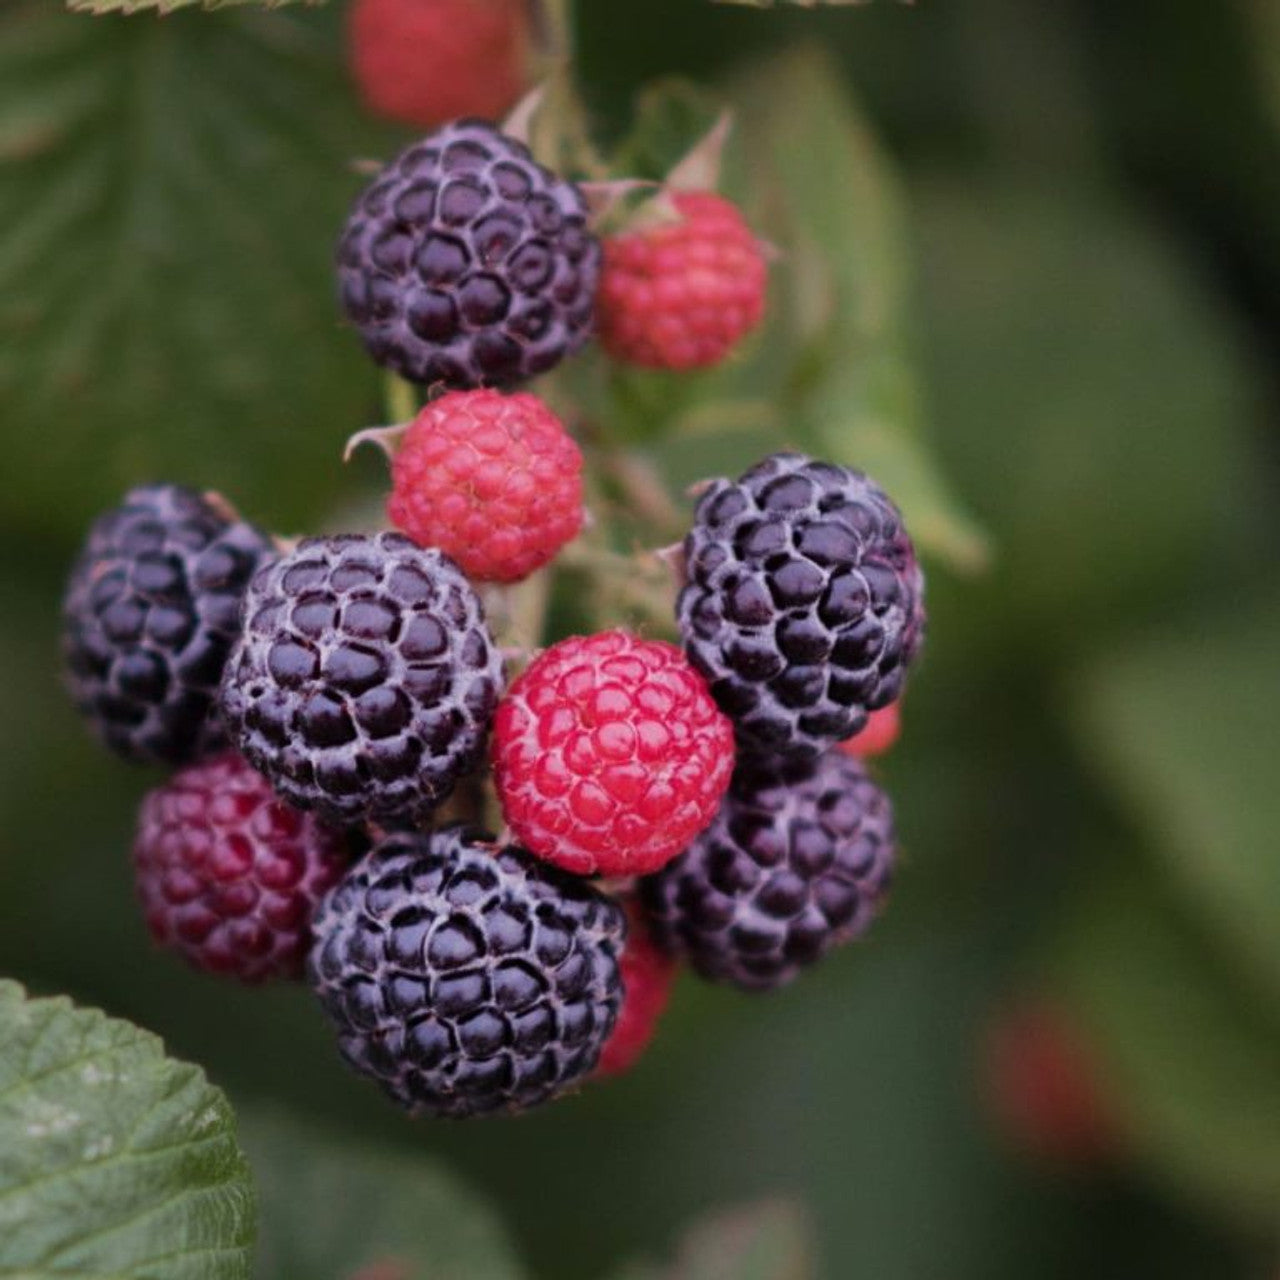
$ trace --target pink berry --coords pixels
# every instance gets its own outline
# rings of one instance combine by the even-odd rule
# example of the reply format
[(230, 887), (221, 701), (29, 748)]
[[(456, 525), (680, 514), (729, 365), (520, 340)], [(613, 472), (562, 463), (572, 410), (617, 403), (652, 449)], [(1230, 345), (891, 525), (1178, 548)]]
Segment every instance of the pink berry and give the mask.
[(620, 960), (620, 970), (624, 991), (622, 1004), (614, 1028), (604, 1046), (595, 1074), (599, 1077), (619, 1075), (629, 1071), (642, 1055), (653, 1037), (659, 1020), (668, 1002), (677, 972), (677, 963), (674, 957), (661, 948), (654, 939), (645, 917), (633, 902), (626, 902), (628, 929), (626, 941)]
[(367, 107), (375, 114), (419, 128), (430, 128), (457, 117), (472, 116), (495, 120), (513, 105), (528, 82), (527, 53), (529, 35), (525, 0), (355, 0), (350, 13), (349, 57), (354, 77)]
[(514, 683), (497, 709), (492, 742), (495, 779), (507, 822), (518, 841), (534, 855), (579, 874), (632, 875), (653, 872), (678, 854), (713, 818), (730, 778), (734, 762), (732, 726), (711, 698), (704, 682), (677, 648), (665, 642), (641, 640), (620, 630), (569, 638), (545, 650)]
[(253, 983), (272, 977), (300, 977), (310, 936), (312, 914), (322, 895), (340, 878), (350, 861), (342, 834), (277, 799), (266, 780), (238, 755), (229, 752), (185, 768), (143, 798), (134, 848), (136, 883), (148, 928), (157, 942), (178, 952), (197, 967)]
[(519, 581), (548, 562), (579, 532), (583, 521), (581, 452), (556, 415), (535, 395), (481, 389), (450, 392), (424, 407), (405, 433), (392, 465), (393, 490), (386, 507), (390, 521), (421, 546), (438, 548), (457, 562), (473, 579), (501, 582)]
[(597, 323), (602, 347), (617, 361), (647, 367), (682, 371), (718, 364), (742, 338), (759, 324), (764, 308), (766, 265), (760, 245), (731, 201), (710, 192), (680, 192), (671, 197), (682, 220), (605, 237), (602, 275), (597, 301)]
[(901, 728), (900, 703), (895, 702), (878, 710), (871, 711), (863, 728), (839, 744), (839, 749), (850, 755), (865, 759), (880, 755), (888, 751), (897, 741)]

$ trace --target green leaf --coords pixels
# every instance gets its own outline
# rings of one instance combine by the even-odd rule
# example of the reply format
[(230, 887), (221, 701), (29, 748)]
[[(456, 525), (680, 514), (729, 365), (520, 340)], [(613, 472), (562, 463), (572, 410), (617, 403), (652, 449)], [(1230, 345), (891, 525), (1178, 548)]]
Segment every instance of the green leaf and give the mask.
[(670, 1268), (637, 1262), (616, 1273), (612, 1280), (804, 1280), (815, 1275), (810, 1227), (806, 1215), (794, 1204), (784, 1201), (768, 1201), (715, 1215), (691, 1229), (681, 1243), (676, 1261)]
[(739, 144), (730, 154), (749, 167), (742, 176), (784, 257), (774, 270), (774, 302), (785, 330), (798, 338), (784, 412), (801, 444), (827, 457), (867, 469), (900, 504), (919, 546), (961, 568), (978, 568), (988, 553), (985, 536), (949, 491), (922, 436), (920, 397), (905, 335), (908, 282), (905, 213), (897, 183), (871, 132), (848, 101), (839, 73), (822, 49), (802, 46), (755, 70), (735, 96), (741, 111)]
[(1095, 886), (1073, 920), (1056, 958), (1057, 980), (1102, 1066), (1099, 1078), (1124, 1122), (1129, 1146), (1153, 1177), (1220, 1211), (1228, 1219), (1274, 1230), (1280, 1197), (1280, 1046), (1275, 1027), (1263, 1021), (1256, 1001), (1241, 996), (1196, 935), (1163, 903), (1151, 878), (1128, 869)]
[[(1013, 623), (1038, 630), (1050, 646), (1070, 647), (1084, 634), (1149, 611), (1154, 596), (1185, 592), (1198, 572), (1216, 583), (1249, 540), (1248, 525), (1265, 501), (1254, 417), (1265, 390), (1240, 338), (1237, 318), (1194, 262), (1187, 261), (1164, 229), (1102, 188), (1027, 177), (958, 180), (947, 174), (912, 187), (914, 218), (920, 230), (921, 295), (929, 338), (926, 360), (941, 453), (949, 473), (979, 507), (1001, 550), (991, 581), (1006, 646)], [(980, 623), (993, 636), (991, 616)]]
[(1265, 987), (1272, 1002), (1280, 1000), (1280, 862), (1280, 794), (1275, 770), (1280, 753), (1280, 688), (1275, 660), (1280, 648), (1280, 596), (1246, 617), (1232, 618), (1215, 609), (1100, 664), (1081, 678), (1075, 703), (1081, 748), (1104, 783), (1121, 798), (1151, 837), (1150, 844), (1171, 871), (1189, 906), (1214, 926)]
[[(758, 8), (773, 8), (780, 4), (803, 8), (838, 7), (851, 7), (866, 5), (869, 0), (712, 0), (716, 3)], [(914, 0), (898, 0), (898, 3), (911, 4)]]
[(6, 427), (6, 465), (23, 480), (0, 491), (0, 518), (39, 531), (76, 526), (140, 479), (170, 478), (222, 489), (249, 514), (292, 524), (326, 509), (339, 482), (342, 439), (377, 410), (377, 380), (354, 335), (341, 326), (333, 294), (332, 247), (360, 178), (351, 168), (361, 130), (339, 59), (337, 18), (323, 13), (264, 12), (178, 13), (161, 22), (89, 21), (43, 0), (25, 0), (0, 11), (0, 410)]
[(484, 1207), (436, 1164), (317, 1135), (279, 1118), (266, 1116), (245, 1121), (246, 1144), (260, 1187), (261, 1206), (257, 1273), (264, 1280), (483, 1280), (518, 1280), (524, 1274), (500, 1225)]
[(0, 1272), (30, 1279), (61, 1276), (182, 1280), (237, 1280), (248, 1275), (254, 1200), (248, 1169), (236, 1141), (232, 1113), (222, 1093), (211, 1086), (198, 1068), (166, 1058), (159, 1038), (94, 1010), (77, 1008), (64, 998), (30, 999), (16, 983), (0, 981)]
[(659, 182), (714, 125), (722, 107), (704, 87), (682, 78), (670, 78), (648, 85), (638, 97), (630, 132), (617, 149), (611, 165), (616, 174)]
[(182, 8), (195, 7), (214, 9), (237, 5), (256, 4), (268, 8), (275, 8), (292, 3), (317, 4), (324, 0), (67, 0), (67, 7), (73, 11), (97, 15), (114, 14), (130, 14), (151, 11), (161, 14), (167, 14)]
[[(823, 52), (806, 46), (753, 69), (728, 89), (737, 123), (726, 152), (725, 190), (745, 207), (750, 220), (780, 251), (771, 273), (765, 326), (719, 368), (690, 375), (600, 367), (600, 361), (580, 361), (566, 373), (577, 394), (617, 438), (649, 443), (673, 486), (689, 482), (692, 451), (712, 466), (700, 474), (738, 474), (753, 455), (742, 450), (744, 430), (762, 439), (761, 452), (791, 446), (868, 470), (900, 504), (920, 548), (965, 569), (979, 567), (987, 554), (986, 538), (948, 490), (921, 433), (919, 397), (904, 331), (908, 284), (901, 203), (895, 180), (870, 131), (846, 97), (839, 75)], [(657, 180), (708, 130), (722, 106), (680, 80), (655, 84), (641, 99), (632, 131), (615, 158), (617, 171)]]

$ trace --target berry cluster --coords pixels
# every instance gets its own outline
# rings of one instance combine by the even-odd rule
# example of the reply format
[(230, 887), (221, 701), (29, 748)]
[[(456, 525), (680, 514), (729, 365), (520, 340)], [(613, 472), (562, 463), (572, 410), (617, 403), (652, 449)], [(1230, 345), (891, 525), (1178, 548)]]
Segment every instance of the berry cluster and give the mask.
[(887, 890), (895, 851), (889, 801), (858, 760), (892, 741), (897, 698), (923, 632), (922, 579), (896, 507), (859, 471), (782, 453), (704, 491), (679, 559), (682, 580), (664, 607), (677, 644), (614, 627), (528, 650), (515, 623), (517, 596), (586, 527), (582, 453), (564, 422), (535, 394), (510, 388), (569, 356), (598, 324), (607, 354), (637, 364), (686, 369), (722, 360), (762, 316), (765, 260), (737, 210), (712, 192), (668, 192), (665, 215), (596, 240), (582, 189), (536, 163), (523, 143), (476, 119), (448, 123), (394, 160), (359, 198), (337, 250), (340, 301), (374, 359), (427, 389), (413, 421), (368, 432), (392, 458), (387, 530), (277, 542), (235, 517), (224, 501), (168, 485), (137, 489), (93, 527), (65, 595), (66, 656), (72, 693), (103, 741), (124, 757), (184, 766), (142, 801), (135, 850), (137, 885), (150, 933), (200, 967), (249, 981), (305, 974), (336, 1029), (342, 1056), (411, 1111), (457, 1116), (522, 1109), (633, 1063), (650, 1037), (682, 958), (702, 976), (752, 990), (773, 989), (868, 926)]

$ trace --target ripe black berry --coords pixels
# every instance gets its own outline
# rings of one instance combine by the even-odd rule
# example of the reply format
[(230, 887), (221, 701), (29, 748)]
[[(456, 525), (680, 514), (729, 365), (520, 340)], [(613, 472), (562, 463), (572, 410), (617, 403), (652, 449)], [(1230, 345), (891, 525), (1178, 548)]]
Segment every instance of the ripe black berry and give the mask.
[(794, 766), (781, 774), (752, 761), (741, 766), (715, 820), (685, 853), (661, 871), (641, 881), (641, 900), (660, 943), (683, 957), (704, 977), (754, 991), (781, 987), (834, 946), (857, 937), (868, 927), (889, 885), (895, 853), (891, 802), (857, 761), (840, 752), (830, 752), (813, 763)]
[(688, 657), (708, 680), (717, 702), (736, 722), (739, 745), (745, 753), (810, 758), (861, 729), (869, 712), (896, 700), (924, 630), (923, 580), (898, 510), (878, 486), (860, 472), (793, 454), (774, 454), (733, 482), (717, 480), (701, 498), (685, 545), (688, 579), (676, 609)]
[(243, 590), (257, 567), (273, 553), (268, 537), (249, 524), (234, 519), (194, 491), (175, 485), (151, 485), (130, 490), (120, 506), (97, 519), (71, 572), (63, 605), (63, 646), (70, 688), (78, 707), (107, 746), (125, 758), (140, 762), (185, 763), (215, 750), (225, 741), (213, 704), (225, 661), (238, 630), (238, 614)]
[(384, 170), (359, 199), (349, 218), (337, 252), (341, 302), (374, 360), (414, 382), (463, 389), (485, 385), (504, 387), (547, 371), (589, 337), (601, 250), (586, 226), (587, 207), (580, 189), (537, 164), (523, 144), (479, 120), (452, 122), (406, 150)]
[(366, 818), (424, 820), (479, 759), (502, 684), (501, 658), (488, 633), (479, 598), (455, 564), (437, 550), (420, 548), (399, 534), (310, 538), (256, 575), (245, 597), (244, 632), (228, 662), (221, 695), (225, 722), (236, 745), (287, 801), (338, 823)]
[(333, 889), (317, 911), (309, 969), (312, 984), (338, 1031), (340, 1051), (355, 1069), (376, 1079), (395, 1100), (412, 1111), (459, 1117), (501, 1110), (519, 1110), (549, 1099), (592, 1072), (616, 1018), (622, 994), (618, 963), (626, 932), (623, 909), (583, 881), (543, 865), (515, 846), (499, 848), (475, 831), (450, 826), (430, 834), (395, 834), (386, 838)]

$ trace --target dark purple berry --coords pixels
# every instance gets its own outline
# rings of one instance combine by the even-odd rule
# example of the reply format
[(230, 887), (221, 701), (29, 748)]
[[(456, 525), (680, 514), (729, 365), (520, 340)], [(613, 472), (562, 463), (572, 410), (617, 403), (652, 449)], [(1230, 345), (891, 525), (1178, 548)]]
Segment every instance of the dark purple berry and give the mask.
[(255, 570), (274, 553), (266, 534), (232, 517), (197, 492), (175, 485), (151, 485), (130, 490), (120, 506), (97, 519), (71, 572), (63, 604), (63, 646), (69, 685), (78, 707), (103, 742), (122, 757), (139, 762), (182, 764), (216, 751), (225, 741), (214, 704), (222, 669), (237, 633), (241, 597)]
[(544, 865), (514, 846), (499, 847), (475, 831), (449, 826), (430, 834), (394, 834), (384, 839), (329, 893), (317, 913), (308, 967), (312, 985), (338, 1030), (340, 1051), (353, 1068), (375, 1079), (393, 1099), (413, 1112), (456, 1117), (523, 1109), (552, 1098), (591, 1073), (616, 1019), (622, 994), (618, 963), (626, 934), (623, 909), (584, 881)]
[(888, 798), (854, 758), (837, 751), (780, 773), (752, 760), (741, 765), (714, 821), (679, 858), (641, 882), (641, 900), (662, 946), (684, 957), (702, 976), (753, 991), (781, 987), (834, 946), (858, 937), (868, 927), (889, 885), (895, 850), (892, 811)]
[(735, 481), (717, 480), (701, 498), (685, 546), (688, 580), (678, 599), (677, 613), (686, 653), (708, 682), (718, 703), (735, 721), (739, 745), (743, 753), (810, 759), (861, 729), (869, 712), (896, 700), (924, 632), (923, 579), (899, 511), (878, 486), (860, 472), (793, 454), (774, 454)]
[(502, 659), (488, 632), (479, 598), (454, 562), (437, 550), (421, 548), (397, 533), (307, 539), (255, 577), (245, 597), (243, 634), (227, 665), (221, 696), (225, 722), (236, 746), (288, 802), (336, 822), (381, 819), (425, 820), (479, 760), (502, 685)]
[(534, 162), (526, 146), (480, 120), (452, 122), (406, 150), (381, 172), (353, 208), (339, 246), (337, 262), (341, 303), (374, 360), (416, 383), (465, 389), (483, 386), (506, 387), (545, 372), (584, 343), (590, 333), (601, 252), (586, 228), (587, 206), (580, 189)]

